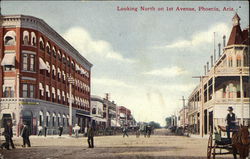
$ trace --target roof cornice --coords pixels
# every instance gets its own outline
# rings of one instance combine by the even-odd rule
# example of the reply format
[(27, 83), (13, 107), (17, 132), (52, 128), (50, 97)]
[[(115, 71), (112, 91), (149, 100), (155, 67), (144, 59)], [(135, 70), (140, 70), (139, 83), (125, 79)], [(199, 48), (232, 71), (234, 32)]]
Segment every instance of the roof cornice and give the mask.
[(36, 30), (40, 32), (46, 36), (51, 40), (56, 43), (56, 44), (73, 58), (80, 64), (88, 70), (90, 70), (93, 65), (85, 58), (70, 44), (59, 34), (43, 20), (32, 16), (22, 15), (4, 15), (0, 17), (2, 22), (1, 21), (3, 27), (16, 27), (27, 28)]

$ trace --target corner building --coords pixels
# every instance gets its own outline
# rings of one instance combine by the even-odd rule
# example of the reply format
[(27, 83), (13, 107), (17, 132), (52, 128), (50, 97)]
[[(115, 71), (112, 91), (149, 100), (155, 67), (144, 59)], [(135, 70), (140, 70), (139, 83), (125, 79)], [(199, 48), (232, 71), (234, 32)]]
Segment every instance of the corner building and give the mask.
[(219, 125), (226, 126), (226, 122), (225, 119), (228, 112), (227, 110), (229, 106), (232, 106), (237, 117), (237, 123), (240, 124), (250, 125), (250, 111), (249, 104), (250, 94), (249, 61), (249, 27), (242, 30), (240, 26), (240, 18), (237, 13), (236, 13), (232, 20), (233, 25), (231, 31), (227, 44), (226, 45), (225, 35), (223, 38), (223, 48), (221, 53), (221, 46), (222, 45), (218, 44), (218, 58), (216, 61), (211, 55), (211, 66), (209, 70), (209, 65), (207, 62), (207, 66), (208, 67), (204, 66), (205, 70), (205, 75), (202, 77), (200, 82), (190, 95), (188, 101), (188, 109), (189, 125), (193, 128), (193, 132), (202, 135), (202, 136), (214, 131), (214, 128)]
[(23, 122), (25, 121), (29, 126), (32, 134), (37, 134), (37, 128), (39, 125), (48, 127), (47, 134), (57, 134), (59, 125), (64, 127), (63, 133), (68, 133), (69, 119), (69, 83), (68, 78), (71, 76), (74, 82), (72, 85), (72, 109), (73, 125), (77, 122), (83, 131), (90, 120), (90, 90), (91, 70), (92, 64), (87, 60), (63, 38), (47, 24), (41, 19), (35, 17), (22, 15), (5, 15), (0, 17), (0, 47), (0, 61), (1, 65), (0, 70), (0, 104), (1, 118), (3, 125), (7, 120), (11, 120), (14, 126), (14, 132), (18, 135)]

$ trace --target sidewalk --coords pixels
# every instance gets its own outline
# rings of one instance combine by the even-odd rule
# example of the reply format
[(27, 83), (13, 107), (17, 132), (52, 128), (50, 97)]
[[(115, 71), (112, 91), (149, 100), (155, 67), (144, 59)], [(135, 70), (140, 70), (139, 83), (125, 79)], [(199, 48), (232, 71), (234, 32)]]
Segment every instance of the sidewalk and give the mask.
[[(69, 134), (64, 134), (60, 136), (58, 135), (48, 135), (45, 137), (44, 135), (40, 136), (36, 135), (32, 135), (30, 136), (31, 140), (33, 138), (59, 138), (57, 139), (62, 138), (76, 138), (75, 135), (76, 134), (72, 134), (72, 136), (69, 135)], [(78, 135), (78, 138), (81, 138), (86, 137), (82, 134)], [(14, 136), (13, 139), (17, 139), (22, 137), (21, 136), (17, 137), (18, 136)]]

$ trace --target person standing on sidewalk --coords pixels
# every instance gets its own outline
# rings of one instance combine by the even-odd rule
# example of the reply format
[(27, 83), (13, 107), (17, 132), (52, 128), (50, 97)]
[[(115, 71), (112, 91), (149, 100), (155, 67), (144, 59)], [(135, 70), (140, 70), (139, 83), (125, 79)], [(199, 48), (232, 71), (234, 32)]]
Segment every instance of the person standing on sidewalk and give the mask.
[(226, 128), (227, 134), (227, 138), (231, 139), (230, 138), (230, 132), (234, 129), (236, 129), (236, 121), (237, 117), (236, 116), (234, 112), (233, 114), (233, 109), (230, 105), (230, 107), (228, 107), (228, 110), (229, 112), (226, 117), (227, 126)]
[(10, 121), (8, 121), (4, 129), (4, 132), (3, 132), (5, 139), (5, 144), (4, 142), (1, 146), (1, 148), (2, 150), (4, 146), (7, 150), (11, 150), (9, 148), (9, 144), (11, 144), (12, 149), (15, 149), (15, 147), (12, 139), (13, 135), (12, 125)]
[(41, 125), (39, 125), (38, 128), (38, 136), (41, 136), (42, 134), (42, 129), (43, 129)]
[(125, 137), (125, 134), (128, 138), (127, 130), (127, 127), (125, 126), (124, 125), (123, 132), (123, 137)]
[(80, 128), (76, 123), (75, 126), (73, 128), (75, 135), (76, 139), (78, 136), (78, 135)]
[(88, 139), (87, 139), (89, 147), (90, 148), (94, 148), (94, 129), (92, 125), (90, 124), (87, 130), (87, 135)]
[(31, 147), (30, 142), (29, 135), (30, 137), (30, 131), (28, 126), (25, 122), (24, 125), (24, 126), (21, 132), (21, 136), (23, 137), (23, 143), (22, 147), (25, 147), (27, 143), (28, 147)]
[(63, 127), (61, 125), (59, 128), (59, 136), (61, 136), (63, 131)]
[(47, 133), (47, 126), (44, 126), (44, 137), (46, 137)]

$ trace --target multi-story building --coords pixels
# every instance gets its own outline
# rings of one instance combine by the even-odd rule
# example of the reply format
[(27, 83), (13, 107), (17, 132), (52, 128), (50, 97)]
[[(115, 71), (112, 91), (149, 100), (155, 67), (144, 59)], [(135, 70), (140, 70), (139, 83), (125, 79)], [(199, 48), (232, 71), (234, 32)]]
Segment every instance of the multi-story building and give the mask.
[(90, 119), (90, 81), (92, 64), (87, 60), (62, 37), (46, 23), (41, 19), (31, 16), (15, 15), (0, 16), (0, 61), (1, 65), (0, 70), (0, 106), (2, 119), (12, 119), (15, 132), (19, 133), (22, 123), (25, 122), (30, 126), (32, 133), (36, 135), (37, 125), (46, 126), (49, 134), (57, 133), (58, 127), (63, 125), (65, 132), (68, 130), (70, 94), (68, 77), (72, 77), (74, 82), (72, 86), (72, 109), (73, 123), (77, 123), (82, 127), (86, 127)]
[(249, 28), (242, 30), (240, 26), (240, 18), (237, 13), (233, 18), (233, 25), (231, 33), (226, 46), (225, 36), (223, 36), (223, 50), (221, 54), (221, 44), (218, 44), (218, 55), (216, 60), (215, 55), (211, 56), (211, 66), (209, 70), (209, 63), (204, 66), (205, 70), (205, 75), (200, 77), (201, 79), (199, 84), (193, 91), (189, 97), (188, 105), (189, 107), (189, 124), (194, 127), (195, 127), (196, 131), (202, 135), (213, 131), (213, 128), (218, 125), (226, 125), (225, 119), (228, 112), (227, 107), (232, 106), (237, 117), (238, 122), (243, 124), (249, 124), (249, 101), (250, 97), (249, 66)]
[(104, 105), (103, 103), (104, 99), (98, 96), (91, 95), (91, 119), (95, 121), (96, 126), (103, 128), (106, 128), (107, 119), (105, 118), (104, 117)]
[(122, 126), (128, 126), (133, 125), (133, 117), (130, 110), (127, 108), (123, 106), (119, 106), (117, 109), (118, 111), (117, 116), (117, 120), (119, 121), (118, 123)]
[(184, 128), (184, 127), (188, 126), (188, 122), (189, 124), (188, 119), (188, 109), (186, 106), (180, 110), (179, 113), (179, 123), (180, 125), (179, 126)]

